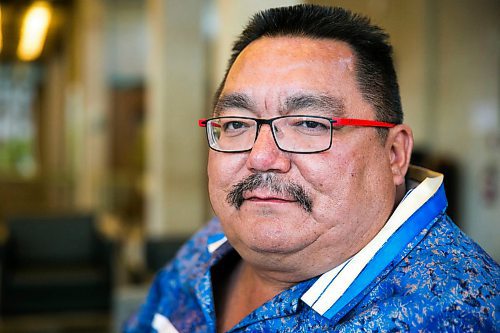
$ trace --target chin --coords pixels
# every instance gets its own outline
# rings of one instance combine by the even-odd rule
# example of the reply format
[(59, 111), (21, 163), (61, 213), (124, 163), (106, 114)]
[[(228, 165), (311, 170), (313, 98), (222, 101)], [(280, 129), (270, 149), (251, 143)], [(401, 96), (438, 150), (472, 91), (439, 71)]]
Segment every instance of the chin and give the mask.
[(225, 233), (233, 247), (239, 252), (246, 251), (250, 251), (255, 253), (282, 254), (293, 253), (301, 250), (315, 241), (317, 233), (310, 229), (314, 222), (310, 220), (310, 216), (297, 207), (287, 207), (287, 209), (276, 209), (276, 207), (264, 207), (246, 206), (245, 204), (238, 210), (228, 207), (224, 214), (218, 215)]
[(312, 243), (315, 239), (309, 239), (302, 233), (298, 230), (292, 227), (284, 228), (283, 227), (274, 225), (274, 227), (261, 225), (248, 230), (239, 229), (238, 237), (238, 242), (234, 244), (239, 253), (240, 248), (254, 253), (265, 254), (282, 254), (284, 255), (294, 253), (300, 251)]
[(251, 239), (247, 240), (246, 245), (249, 249), (255, 252), (270, 253), (286, 253), (295, 251), (297, 247), (301, 247), (290, 241), (289, 237), (282, 237), (274, 235), (270, 237), (256, 235)]

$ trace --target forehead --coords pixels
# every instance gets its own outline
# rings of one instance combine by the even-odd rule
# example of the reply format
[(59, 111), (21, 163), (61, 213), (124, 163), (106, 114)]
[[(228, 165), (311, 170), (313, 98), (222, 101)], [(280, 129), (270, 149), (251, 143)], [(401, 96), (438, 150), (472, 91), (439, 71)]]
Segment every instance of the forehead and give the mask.
[(308, 59), (312, 61), (316, 60), (329, 61), (345, 61), (349, 62), (353, 60), (354, 52), (348, 43), (338, 40), (322, 38), (296, 37), (298, 36), (275, 36), (273, 37), (261, 37), (250, 43), (240, 54), (237, 58), (233, 66), (240, 65), (244, 60), (248, 60), (257, 57), (261, 57), (294, 60), (300, 60), (304, 58)]
[(261, 103), (270, 104), (283, 102), (289, 95), (306, 94), (317, 94), (331, 96), (341, 100), (347, 100), (359, 94), (355, 78), (355, 54), (348, 44), (340, 41), (324, 39), (312, 39), (304, 37), (261, 37), (250, 44), (240, 53), (229, 72), (221, 96), (233, 94), (243, 94), (256, 104)]
[(269, 72), (279, 72), (283, 73), (299, 71), (301, 69), (311, 71), (316, 67), (322, 70), (327, 70), (326, 74), (342, 75), (354, 73), (355, 56), (353, 51), (349, 45), (345, 42), (327, 39), (314, 39), (303, 37), (261, 37), (248, 45), (239, 55), (232, 66), (228, 74), (228, 81), (234, 80), (236, 75)]

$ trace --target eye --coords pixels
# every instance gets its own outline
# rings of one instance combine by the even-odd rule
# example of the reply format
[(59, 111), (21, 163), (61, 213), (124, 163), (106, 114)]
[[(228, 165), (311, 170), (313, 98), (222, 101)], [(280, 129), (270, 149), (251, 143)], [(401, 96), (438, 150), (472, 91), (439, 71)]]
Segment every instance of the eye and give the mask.
[(319, 119), (315, 118), (299, 118), (293, 120), (292, 127), (298, 132), (305, 134), (313, 134), (317, 135), (329, 132), (330, 128), (330, 123), (326, 120)]
[(325, 125), (319, 122), (310, 120), (305, 120), (300, 122), (299, 122), (297, 126), (306, 127), (304, 128), (313, 129), (324, 129), (326, 128)]
[(250, 133), (249, 130), (255, 124), (250, 120), (238, 118), (227, 118), (225, 119), (221, 119), (220, 126), (222, 134), (229, 137), (239, 136), (245, 133)]
[(229, 121), (223, 124), (223, 128), (225, 131), (232, 130), (237, 130), (246, 127), (246, 124), (240, 121)]

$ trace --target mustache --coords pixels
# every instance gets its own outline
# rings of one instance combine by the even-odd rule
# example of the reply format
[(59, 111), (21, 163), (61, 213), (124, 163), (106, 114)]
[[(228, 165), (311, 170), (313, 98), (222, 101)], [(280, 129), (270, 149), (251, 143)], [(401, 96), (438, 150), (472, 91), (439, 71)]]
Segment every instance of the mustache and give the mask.
[(293, 198), (306, 212), (311, 213), (312, 211), (312, 201), (310, 197), (302, 186), (298, 184), (280, 179), (275, 173), (255, 173), (235, 184), (227, 195), (226, 200), (229, 204), (239, 210), (245, 199), (243, 196), (245, 192), (257, 189), (266, 189), (271, 191), (272, 193), (280, 195), (287, 195)]

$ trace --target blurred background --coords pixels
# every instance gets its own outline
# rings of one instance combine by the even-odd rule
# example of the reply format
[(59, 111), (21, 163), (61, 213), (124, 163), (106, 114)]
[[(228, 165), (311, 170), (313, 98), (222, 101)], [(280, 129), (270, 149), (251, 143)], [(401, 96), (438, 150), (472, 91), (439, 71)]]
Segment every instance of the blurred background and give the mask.
[(212, 95), (223, 75), (232, 43), (252, 13), (265, 8), (302, 3), (339, 5), (367, 15), (391, 34), (406, 120), (413, 127), (416, 143), (413, 162), (444, 172), (451, 214), (457, 224), (499, 261), (500, 257), (500, 70), (500, 2), (496, 0), (372, 0), (316, 1), (220, 0), (56, 0), (50, 1), (0, 0), (0, 332), (114, 332), (141, 302), (154, 273), (170, 258), (185, 239), (208, 220), (212, 214), (206, 191), (206, 163), (207, 147), (203, 130), (197, 127), (197, 119), (209, 115)]

